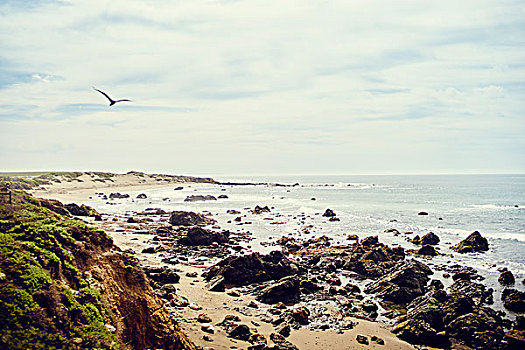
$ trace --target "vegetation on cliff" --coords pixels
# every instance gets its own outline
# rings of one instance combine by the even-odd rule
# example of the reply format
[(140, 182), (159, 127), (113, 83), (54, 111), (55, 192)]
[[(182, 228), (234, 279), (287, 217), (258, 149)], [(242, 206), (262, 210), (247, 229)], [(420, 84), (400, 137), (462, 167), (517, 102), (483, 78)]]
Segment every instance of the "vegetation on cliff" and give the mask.
[(153, 292), (142, 269), (133, 255), (114, 246), (111, 239), (105, 232), (91, 228), (80, 221), (68, 218), (57, 213), (63, 210), (60, 203), (34, 198), (22, 191), (14, 190), (11, 204), (4, 198), (0, 198), (0, 348), (17, 349), (84, 349), (89, 348), (112, 349), (193, 349), (194, 347), (170, 317), (159, 299)]

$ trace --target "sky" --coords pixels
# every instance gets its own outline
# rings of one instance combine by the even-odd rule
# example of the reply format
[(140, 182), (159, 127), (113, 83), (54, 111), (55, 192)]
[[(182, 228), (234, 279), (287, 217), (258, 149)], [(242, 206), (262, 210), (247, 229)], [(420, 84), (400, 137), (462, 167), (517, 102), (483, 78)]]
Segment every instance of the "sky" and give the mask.
[[(0, 0), (0, 171), (74, 170), (126, 172), (132, 170), (192, 175), (295, 174), (525, 173), (525, 0), (361, 1), (270, 0), (254, 1), (178, 1), (92, 0), (88, 1)], [(92, 89), (92, 85), (114, 97), (132, 99), (109, 107), (106, 98)]]

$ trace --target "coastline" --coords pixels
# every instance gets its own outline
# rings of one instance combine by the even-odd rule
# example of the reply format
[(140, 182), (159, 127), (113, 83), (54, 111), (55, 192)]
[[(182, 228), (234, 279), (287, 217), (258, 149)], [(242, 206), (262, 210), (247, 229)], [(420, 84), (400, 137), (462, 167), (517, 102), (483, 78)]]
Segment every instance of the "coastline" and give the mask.
[[(211, 292), (205, 287), (206, 283), (200, 274), (206, 269), (183, 264), (177, 264), (173, 266), (181, 277), (180, 282), (176, 285), (177, 293), (188, 298), (189, 303), (193, 302), (201, 306), (202, 310), (194, 310), (188, 307), (180, 308), (171, 311), (178, 315), (176, 319), (190, 340), (198, 346), (209, 347), (216, 349), (229, 349), (234, 346), (245, 348), (251, 344), (230, 338), (225, 331), (216, 327), (212, 343), (203, 339), (204, 332), (200, 328), (197, 318), (199, 314), (204, 313), (210, 317), (213, 323), (221, 322), (226, 314), (238, 316), (242, 322), (256, 328), (258, 333), (268, 338), (273, 331), (273, 327), (267, 323), (261, 322), (257, 315), (246, 316), (246, 308), (255, 298), (250, 295), (230, 296), (225, 293)], [(386, 346), (371, 342), (365, 347), (371, 349), (415, 349), (412, 345), (398, 338), (381, 322), (367, 320), (352, 317), (347, 319), (356, 324), (354, 328), (343, 332), (330, 329), (322, 330), (310, 330), (304, 326), (297, 330), (292, 329), (287, 339), (300, 349), (308, 349), (320, 347), (324, 349), (362, 349), (366, 346), (355, 341), (358, 334), (370, 338), (374, 336), (384, 340)], [(85, 176), (82, 183), (58, 183), (36, 189), (30, 191), (34, 196), (49, 199), (56, 199), (66, 203), (74, 203), (81, 204), (96, 196), (100, 192), (117, 192), (146, 191), (169, 186), (165, 183), (160, 184), (154, 180), (145, 183), (137, 181), (135, 177), (127, 176), (123, 179), (107, 184), (94, 181)], [(111, 221), (105, 221), (106, 226), (91, 220), (88, 223), (103, 229), (114, 239), (114, 243), (124, 251), (131, 249), (143, 266), (154, 267), (164, 265), (158, 256), (141, 252), (146, 248), (151, 246), (149, 241), (152, 237), (147, 235), (130, 233), (120, 229), (111, 228)], [(199, 277), (187, 277), (186, 273), (198, 272)], [(199, 183), (185, 183), (198, 188)]]

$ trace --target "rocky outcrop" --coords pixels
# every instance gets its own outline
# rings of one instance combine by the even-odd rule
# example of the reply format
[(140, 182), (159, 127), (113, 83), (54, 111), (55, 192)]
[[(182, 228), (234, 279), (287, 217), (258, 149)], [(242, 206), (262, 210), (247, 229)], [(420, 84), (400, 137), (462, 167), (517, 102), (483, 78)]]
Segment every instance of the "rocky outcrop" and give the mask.
[(469, 297), (460, 293), (447, 294), (444, 290), (434, 290), (424, 296), (418, 297), (407, 306), (407, 314), (399, 319), (394, 331), (400, 338), (414, 344), (422, 344), (435, 347), (448, 348), (451, 343), (462, 343), (470, 347), (478, 349), (503, 349), (503, 338), (502, 319), (494, 310), (484, 307), (476, 306), (474, 301)]
[(197, 214), (192, 212), (180, 211), (175, 211), (170, 214), (169, 222), (171, 225), (178, 226), (205, 226), (214, 222), (214, 220), (205, 216), (201, 214)]
[(109, 196), (110, 199), (123, 199), (128, 198), (131, 196), (128, 194), (122, 194), (118, 192), (114, 193), (111, 193)]
[(78, 216), (87, 216), (96, 217), (101, 215), (96, 211), (96, 210), (89, 206), (83, 204), (80, 206), (74, 203), (72, 203), (64, 205), (64, 207), (71, 215)]
[(522, 292), (515, 289), (509, 288), (505, 288), (502, 293), (501, 298), (506, 309), (516, 312), (525, 312), (525, 292)]
[(417, 297), (425, 294), (427, 282), (431, 279), (427, 277), (433, 273), (428, 266), (415, 260), (403, 261), (401, 265), (385, 276), (377, 281), (373, 282), (366, 287), (365, 292), (376, 294), (384, 300), (399, 304), (405, 304), (410, 302)]
[(229, 231), (217, 232), (208, 230), (198, 227), (191, 227), (187, 232), (186, 236), (179, 239), (178, 242), (179, 244), (187, 246), (191, 246), (210, 245), (214, 243), (229, 243)]
[(430, 232), (421, 237), (417, 243), (417, 244), (424, 245), (437, 245), (440, 241), (439, 237), (435, 234), (432, 232)]
[(211, 195), (189, 195), (191, 196), (187, 196), (184, 200), (185, 202), (189, 202), (204, 201), (217, 200), (217, 198)]
[(284, 303), (297, 301), (300, 293), (300, 280), (295, 276), (289, 276), (280, 280), (276, 283), (265, 288), (257, 294), (257, 299), (261, 302), (269, 304), (274, 304), (278, 302), (284, 302)]
[(139, 199), (147, 199), (147, 195), (143, 193), (139, 194), (138, 194), (136, 198)]
[(477, 230), (471, 234), (465, 239), (454, 246), (450, 248), (459, 253), (481, 252), (488, 251), (489, 247), (487, 239), (481, 236), (481, 235)]
[(324, 213), (321, 215), (324, 217), (335, 217), (336, 215), (336, 214), (333, 210), (328, 208), (329, 209), (326, 209)]
[(269, 212), (271, 211), (269, 207), (267, 206), (262, 207), (258, 205), (256, 205), (256, 206), (252, 211), (253, 214), (260, 214), (264, 213)]
[(231, 256), (219, 262), (208, 270), (203, 275), (208, 281), (219, 275), (223, 277), (225, 285), (230, 286), (238, 286), (247, 285), (252, 283), (278, 279), (282, 278), (286, 276), (293, 275), (300, 273), (299, 268), (292, 261), (288, 259), (279, 251), (274, 251), (267, 255), (262, 255), (258, 253), (254, 253), (243, 256)]
[(515, 278), (511, 271), (505, 269), (505, 270), (501, 272), (500, 276), (498, 278), (498, 282), (503, 285), (513, 285), (515, 282)]

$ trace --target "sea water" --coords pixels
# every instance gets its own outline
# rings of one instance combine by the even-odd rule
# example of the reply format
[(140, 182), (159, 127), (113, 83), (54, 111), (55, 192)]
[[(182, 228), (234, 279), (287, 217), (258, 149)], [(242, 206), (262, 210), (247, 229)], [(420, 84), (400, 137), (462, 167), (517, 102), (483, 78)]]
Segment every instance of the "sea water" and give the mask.
[[(459, 175), (355, 176), (325, 176), (215, 177), (219, 182), (260, 182), (285, 184), (297, 186), (251, 185), (238, 186), (203, 184), (185, 184), (183, 190), (174, 191), (174, 185), (145, 191), (147, 199), (134, 199), (139, 192), (130, 192), (130, 199), (110, 201), (111, 205), (100, 199), (94, 199), (87, 203), (102, 212), (115, 214), (143, 210), (148, 207), (157, 207), (167, 210), (210, 211), (222, 228), (235, 232), (250, 232), (255, 240), (249, 243), (251, 250), (264, 252), (280, 248), (266, 244), (284, 236), (318, 237), (325, 234), (334, 239), (334, 244), (351, 242), (345, 238), (350, 234), (356, 234), (361, 238), (378, 234), (380, 242), (391, 245), (400, 245), (408, 249), (418, 249), (406, 239), (432, 232), (440, 236), (439, 251), (445, 255), (428, 260), (422, 259), (431, 266), (458, 264), (475, 267), (486, 279), (485, 284), (495, 289), (495, 306), (499, 309), (501, 305), (500, 296), (502, 288), (497, 282), (498, 268), (508, 267), (516, 277), (516, 289), (525, 290), (521, 281), (525, 278), (525, 175)], [(474, 231), (478, 231), (489, 240), (490, 250), (484, 253), (457, 254), (449, 248)], [(217, 197), (223, 193), (229, 197), (215, 201), (185, 202), (186, 197), (192, 195), (213, 195)], [(340, 221), (330, 222), (321, 215), (328, 207), (335, 212)], [(250, 212), (257, 205), (270, 207), (272, 212), (256, 215)], [(435, 277), (442, 279), (446, 285), (453, 281), (441, 278), (442, 273), (436, 271)], [(225, 213), (230, 209), (240, 210), (242, 214), (234, 215)], [(385, 233), (388, 228), (396, 228), (402, 234)], [(232, 219), (241, 215), (242, 225)], [(417, 215), (424, 210), (429, 215)], [(308, 234), (304, 235), (304, 228), (308, 229)]]

